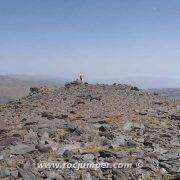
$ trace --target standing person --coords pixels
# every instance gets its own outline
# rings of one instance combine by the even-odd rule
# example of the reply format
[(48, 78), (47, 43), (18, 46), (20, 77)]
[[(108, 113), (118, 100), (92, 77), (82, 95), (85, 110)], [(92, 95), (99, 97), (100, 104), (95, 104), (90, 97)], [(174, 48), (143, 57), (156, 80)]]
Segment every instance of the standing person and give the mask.
[(83, 81), (83, 75), (82, 74), (80, 75), (79, 76), (80, 83), (84, 82)]

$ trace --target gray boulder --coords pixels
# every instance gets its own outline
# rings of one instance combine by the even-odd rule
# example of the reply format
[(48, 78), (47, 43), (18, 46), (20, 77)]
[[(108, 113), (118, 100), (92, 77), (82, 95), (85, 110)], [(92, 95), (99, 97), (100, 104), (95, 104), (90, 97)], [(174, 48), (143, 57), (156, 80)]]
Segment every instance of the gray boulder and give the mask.
[(15, 146), (12, 146), (11, 149), (11, 153), (17, 155), (24, 155), (22, 154), (30, 153), (36, 150), (34, 145), (19, 144)]

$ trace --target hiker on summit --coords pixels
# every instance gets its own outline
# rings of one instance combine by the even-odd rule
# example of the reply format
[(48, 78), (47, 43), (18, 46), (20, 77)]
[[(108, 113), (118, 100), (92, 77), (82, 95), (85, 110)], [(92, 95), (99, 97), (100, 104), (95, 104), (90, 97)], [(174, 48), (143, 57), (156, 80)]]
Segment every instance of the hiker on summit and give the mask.
[(81, 75), (83, 74), (79, 75), (79, 80), (81, 84), (83, 81), (83, 75)]
[(76, 84), (82, 84), (83, 82), (83, 75), (81, 74), (79, 76), (78, 74), (78, 78), (74, 81)]

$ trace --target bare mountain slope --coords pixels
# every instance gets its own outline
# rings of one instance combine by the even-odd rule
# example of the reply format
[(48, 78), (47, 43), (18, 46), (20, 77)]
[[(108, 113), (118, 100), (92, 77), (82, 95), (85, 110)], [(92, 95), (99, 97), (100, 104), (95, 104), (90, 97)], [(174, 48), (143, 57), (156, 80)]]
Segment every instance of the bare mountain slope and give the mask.
[[(72, 179), (111, 179), (115, 180), (124, 179), (151, 179), (174, 178), (178, 179), (180, 171), (179, 167), (180, 151), (180, 113), (179, 115), (180, 107), (176, 101), (160, 96), (156, 94), (140, 90), (138, 88), (125, 85), (94, 85), (71, 83), (57, 89), (42, 88), (38, 90), (34, 89), (31, 94), (13, 103), (0, 107), (0, 121), (1, 125), (0, 138), (0, 178), (13, 179), (63, 179), (67, 180)], [(98, 163), (103, 162), (109, 165), (100, 167), (95, 170), (93, 167), (76, 169), (78, 166), (71, 166), (73, 162), (74, 164), (80, 163)], [(118, 168), (114, 163), (129, 163), (133, 166), (129, 168)], [(37, 165), (42, 162), (46, 163), (59, 162), (58, 168), (51, 164)], [(66, 167), (67, 162), (72, 168)]]
[(47, 81), (34, 80), (30, 80), (30, 78), (27, 80), (23, 80), (19, 78), (16, 78), (16, 76), (2, 76), (1, 74), (0, 79), (0, 104), (2, 103), (6, 103), (10, 101), (11, 100), (17, 99), (21, 97), (26, 96), (29, 92), (29, 88), (33, 86), (43, 86), (45, 85), (50, 87), (51, 86), (55, 86), (55, 83), (45, 82)]

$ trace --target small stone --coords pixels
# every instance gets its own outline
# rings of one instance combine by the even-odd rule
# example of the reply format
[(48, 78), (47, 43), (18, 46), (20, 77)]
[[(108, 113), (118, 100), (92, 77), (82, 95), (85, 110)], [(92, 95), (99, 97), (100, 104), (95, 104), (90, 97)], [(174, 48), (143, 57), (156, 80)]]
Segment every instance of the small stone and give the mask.
[(2, 155), (0, 155), (0, 161), (4, 159), (4, 156)]
[(134, 129), (138, 129), (143, 130), (145, 129), (145, 126), (143, 124), (139, 123), (134, 123), (133, 126)]
[(61, 117), (63, 119), (67, 119), (68, 117), (68, 115), (64, 114), (62, 114)]
[(43, 112), (41, 116), (41, 117), (46, 118), (49, 120), (55, 119), (55, 116), (51, 113), (47, 112)]
[(85, 154), (82, 156), (84, 161), (89, 162), (89, 161), (93, 161), (95, 157), (93, 154)]
[(147, 115), (147, 112), (144, 110), (135, 110), (135, 112), (139, 115), (143, 115), (141, 116)]
[(127, 146), (132, 147), (136, 147), (137, 145), (137, 143), (131, 140), (128, 140), (127, 142)]
[(49, 145), (40, 145), (36, 146), (36, 149), (40, 150), (39, 151), (39, 152), (44, 153), (50, 152), (52, 149)]
[(58, 155), (63, 155), (66, 150), (70, 151), (74, 151), (80, 148), (81, 147), (80, 144), (76, 143), (77, 144), (67, 144), (63, 146), (58, 149)]
[(123, 130), (127, 131), (131, 131), (133, 126), (134, 125), (130, 122), (126, 122), (123, 127)]
[(160, 169), (163, 174), (166, 174), (167, 172), (165, 168), (162, 168)]
[(47, 173), (45, 173), (47, 177), (47, 178), (52, 179), (63, 180), (62, 176), (61, 175), (56, 173), (57, 172), (51, 171)]
[(92, 180), (92, 177), (90, 173), (88, 172), (83, 172), (82, 175), (82, 180)]
[(107, 128), (103, 126), (102, 125), (99, 129), (99, 131), (104, 132), (108, 129)]
[(100, 150), (102, 151), (99, 151), (100, 157), (105, 158), (107, 158), (115, 156), (116, 155), (112, 152), (104, 150)]
[(124, 136), (120, 135), (122, 136), (119, 136), (115, 137), (111, 143), (111, 146), (115, 149), (119, 147), (120, 146), (125, 146), (125, 142), (126, 144)]
[(139, 88), (137, 87), (131, 87), (130, 90), (139, 91)]
[(10, 174), (13, 178), (17, 178), (18, 176), (18, 171), (16, 170), (12, 171), (11, 170)]
[(66, 158), (70, 159), (71, 158), (74, 156), (74, 152), (73, 151), (65, 150), (64, 154), (63, 152), (63, 157)]
[(30, 89), (30, 93), (35, 94), (39, 93), (39, 88), (35, 87), (31, 87)]
[(147, 112), (145, 112), (141, 111), (140, 113), (139, 111), (139, 115), (143, 115), (141, 116), (147, 115)]
[(160, 101), (154, 101), (154, 104), (158, 105), (162, 105), (164, 103)]

